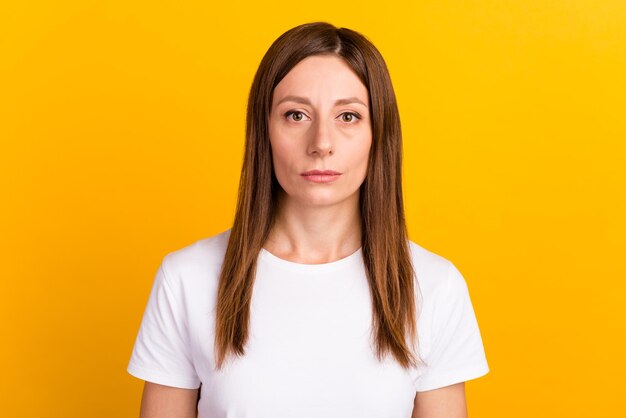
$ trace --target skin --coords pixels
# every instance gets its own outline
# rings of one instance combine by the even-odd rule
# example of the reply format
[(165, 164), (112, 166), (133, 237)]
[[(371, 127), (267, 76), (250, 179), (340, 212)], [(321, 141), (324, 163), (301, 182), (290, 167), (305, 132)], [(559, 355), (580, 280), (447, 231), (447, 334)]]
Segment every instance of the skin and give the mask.
[(153, 383), (146, 381), (144, 385), (140, 410), (140, 418), (197, 418), (197, 405), (198, 389), (185, 389), (172, 387)]
[[(361, 244), (358, 192), (367, 172), (368, 157), (372, 140), (367, 88), (343, 60), (335, 56), (310, 56), (299, 62), (281, 81), (274, 90), (269, 127), (269, 133), (275, 174), (281, 187), (276, 222), (263, 248), (283, 259), (305, 264), (325, 263), (343, 258), (358, 250)], [(301, 173), (313, 169), (329, 169), (343, 173), (333, 183), (313, 183), (302, 177)], [(336, 100), (354, 98), (363, 103), (356, 102), (337, 105)], [(301, 103), (287, 98), (291, 96), (304, 98), (309, 103)]]
[(429, 391), (417, 392), (414, 401), (414, 408), (411, 418), (467, 418), (468, 415), (467, 410), (465, 392), (465, 381)]
[[(283, 259), (304, 264), (315, 264), (331, 262), (346, 257), (361, 247), (361, 234), (359, 206), (359, 189), (366, 176), (368, 157), (372, 140), (368, 91), (358, 77), (343, 60), (335, 56), (310, 56), (298, 63), (281, 81), (274, 90), (269, 129), (275, 174), (281, 187), (276, 222), (264, 247), (268, 251)], [(196, 418), (198, 389), (181, 389), (145, 382), (141, 408), (141, 418)], [(467, 418), (464, 381), (447, 387), (416, 393), (412, 418)], [(338, 171), (342, 174), (333, 183), (313, 183), (302, 177), (301, 173), (313, 169)], [(355, 102), (336, 104), (338, 99), (357, 98), (361, 103)], [(289, 96), (302, 98), (307, 101), (290, 99), (284, 100)]]

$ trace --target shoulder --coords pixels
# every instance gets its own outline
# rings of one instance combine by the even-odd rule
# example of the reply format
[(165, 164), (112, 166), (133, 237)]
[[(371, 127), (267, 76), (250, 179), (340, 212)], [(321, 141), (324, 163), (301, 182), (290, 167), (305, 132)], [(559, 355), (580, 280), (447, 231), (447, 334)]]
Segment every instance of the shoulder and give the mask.
[(170, 252), (163, 257), (162, 266), (167, 280), (174, 282), (184, 282), (184, 284), (191, 285), (195, 282), (199, 282), (204, 283), (213, 281), (219, 277), (225, 254), (231, 229), (228, 229), (217, 234), (197, 240), (190, 244)]
[(467, 285), (464, 278), (454, 263), (446, 257), (431, 251), (416, 243), (410, 240), (410, 245), (412, 261), (415, 273), (415, 278), (416, 288), (419, 293), (420, 300), (426, 305), (433, 303), (435, 299), (450, 299), (454, 295), (461, 295), (467, 292)]

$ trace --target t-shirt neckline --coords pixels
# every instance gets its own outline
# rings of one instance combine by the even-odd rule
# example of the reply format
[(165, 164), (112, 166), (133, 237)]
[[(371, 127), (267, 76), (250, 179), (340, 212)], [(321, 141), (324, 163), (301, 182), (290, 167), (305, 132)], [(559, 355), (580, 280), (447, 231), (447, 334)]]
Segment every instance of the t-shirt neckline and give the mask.
[(273, 254), (262, 247), (260, 251), (260, 255), (262, 259), (275, 265), (292, 271), (307, 274), (314, 274), (338, 270), (344, 268), (348, 268), (362, 261), (362, 247), (360, 247), (351, 254), (341, 259), (326, 263), (314, 264), (309, 264), (299, 263), (283, 259)]

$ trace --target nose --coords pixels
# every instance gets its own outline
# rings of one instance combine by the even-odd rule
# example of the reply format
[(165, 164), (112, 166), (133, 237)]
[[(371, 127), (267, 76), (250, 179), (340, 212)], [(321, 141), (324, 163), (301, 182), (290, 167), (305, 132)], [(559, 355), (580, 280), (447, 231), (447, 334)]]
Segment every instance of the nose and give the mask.
[(316, 154), (320, 156), (332, 155), (334, 145), (333, 133), (334, 135), (332, 122), (327, 121), (322, 118), (318, 118), (312, 125), (311, 130), (311, 135), (308, 147), (308, 154)]

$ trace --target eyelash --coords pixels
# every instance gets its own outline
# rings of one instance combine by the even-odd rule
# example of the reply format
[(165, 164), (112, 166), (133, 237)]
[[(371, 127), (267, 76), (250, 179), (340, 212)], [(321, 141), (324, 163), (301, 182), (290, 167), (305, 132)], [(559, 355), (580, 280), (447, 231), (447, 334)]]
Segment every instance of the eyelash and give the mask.
[[(290, 111), (289, 111), (284, 114), (285, 118), (289, 118), (291, 115), (296, 114), (302, 114), (304, 115), (305, 113), (301, 111), (292, 110)], [(340, 114), (340, 116), (346, 114), (352, 115), (357, 121), (361, 119), (361, 117), (358, 113), (354, 112), (344, 112)], [(344, 122), (347, 124), (353, 124), (357, 122), (355, 122)], [(300, 121), (290, 120), (293, 122), (298, 122)]]

